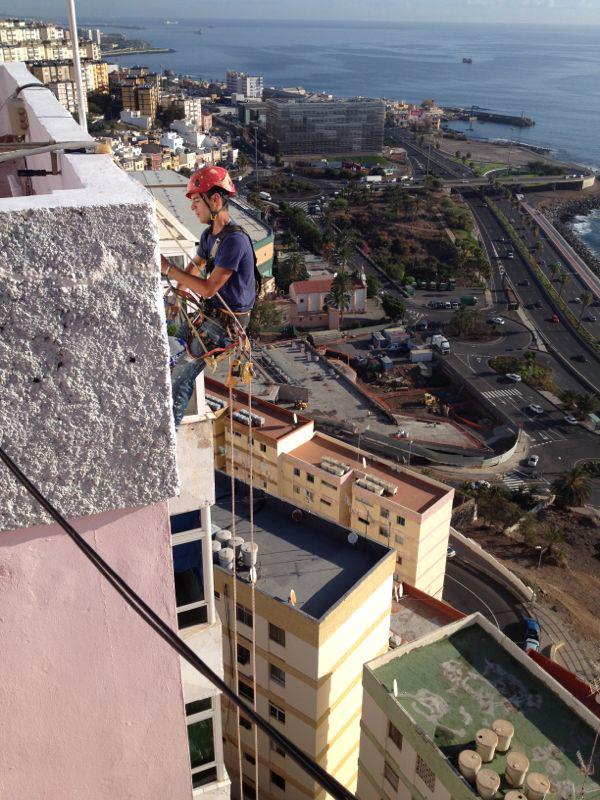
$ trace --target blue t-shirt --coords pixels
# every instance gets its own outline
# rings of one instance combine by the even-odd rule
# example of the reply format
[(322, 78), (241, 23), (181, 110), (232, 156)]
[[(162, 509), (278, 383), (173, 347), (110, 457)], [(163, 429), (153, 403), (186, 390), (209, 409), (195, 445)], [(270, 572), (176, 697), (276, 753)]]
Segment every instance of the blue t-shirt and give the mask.
[[(219, 246), (215, 256), (214, 265), (232, 271), (232, 275), (219, 291), (222, 298), (233, 312), (243, 312), (251, 310), (255, 301), (254, 255), (251, 243), (247, 235), (241, 231), (235, 231), (227, 236)], [(208, 259), (216, 237), (210, 235), (208, 227), (201, 235), (200, 243), (197, 249), (197, 254), (204, 259)], [(216, 307), (225, 307), (216, 294), (211, 300), (212, 305)]]

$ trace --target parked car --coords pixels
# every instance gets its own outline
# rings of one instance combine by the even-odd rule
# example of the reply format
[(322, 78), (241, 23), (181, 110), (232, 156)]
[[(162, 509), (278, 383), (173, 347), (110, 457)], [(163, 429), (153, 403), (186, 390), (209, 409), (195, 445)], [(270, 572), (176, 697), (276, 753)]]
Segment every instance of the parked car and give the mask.
[(578, 354), (574, 356), (572, 360), (577, 362), (580, 363), (588, 363), (588, 360), (586, 356), (582, 354)]
[(534, 307), (537, 309), (542, 309), (543, 307), (541, 302), (539, 301), (535, 301), (534, 303)]
[(476, 480), (469, 483), (470, 488), (475, 490), (484, 489), (488, 489), (491, 485), (489, 481), (483, 480)]
[(556, 313), (554, 313), (551, 318), (551, 322), (555, 324), (557, 324), (561, 321)]
[(597, 321), (597, 317), (594, 315), (586, 315), (588, 316), (584, 317), (584, 321), (589, 322), (595, 322)]
[(526, 639), (531, 639), (535, 640), (539, 642), (540, 638), (541, 632), (539, 624), (537, 620), (531, 617), (525, 617), (522, 621), (524, 633)]
[(537, 404), (531, 404), (527, 406), (527, 410), (534, 414), (539, 415), (543, 414), (545, 412), (544, 411), (543, 407)]
[(579, 304), (581, 303), (581, 298), (579, 297), (575, 297), (573, 300), (574, 303)]
[(449, 546), (447, 548), (447, 558), (452, 558), (456, 556), (456, 551), (453, 547)]
[(487, 324), (492, 325), (503, 325), (505, 324), (505, 320), (501, 317), (495, 317), (487, 319)]
[(530, 467), (534, 468), (538, 466), (540, 456), (536, 454), (529, 456), (527, 463), (527, 466)]
[(454, 311), (455, 310), (460, 308), (460, 304), (458, 301), (454, 300), (452, 301), (451, 302), (451, 307)]
[(517, 383), (522, 381), (522, 377), (520, 374), (514, 373), (507, 373), (505, 376), (507, 379), (513, 382)]
[(563, 419), (565, 423), (566, 423), (570, 425), (577, 425), (578, 421), (574, 416), (570, 415), (566, 415)]
[(507, 259), (511, 260), (514, 259), (514, 252), (512, 251), (508, 251), (507, 255)]
[(529, 638), (525, 640), (523, 645), (523, 649), (526, 653), (528, 650), (532, 650), (536, 652), (540, 652), (540, 644), (538, 640)]

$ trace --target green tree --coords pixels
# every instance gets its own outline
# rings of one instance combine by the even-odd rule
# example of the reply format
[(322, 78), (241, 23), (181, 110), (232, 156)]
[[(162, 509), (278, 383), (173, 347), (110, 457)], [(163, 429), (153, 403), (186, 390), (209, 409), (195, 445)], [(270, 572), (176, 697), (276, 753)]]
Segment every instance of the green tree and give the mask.
[(593, 394), (581, 393), (576, 396), (575, 405), (576, 416), (580, 419), (585, 419), (585, 417), (596, 412), (598, 408), (598, 397)]
[(566, 389), (561, 392), (560, 397), (561, 402), (565, 408), (570, 411), (575, 410), (577, 403), (578, 393), (570, 389)]
[(163, 127), (168, 128), (173, 121), (183, 119), (185, 115), (183, 109), (170, 106), (163, 108), (159, 107), (156, 115), (157, 119)]
[(368, 275), (366, 280), (367, 296), (369, 298), (375, 297), (378, 293), (381, 285), (379, 280), (376, 276), (372, 275)]
[(560, 262), (553, 262), (550, 268), (551, 275), (553, 280), (556, 280), (561, 273), (562, 269), (562, 266)]
[(508, 499), (505, 491), (500, 487), (493, 486), (478, 498), (478, 513), (487, 523), (490, 528), (494, 523), (504, 528), (509, 527), (517, 522), (522, 514), (517, 504)]
[(561, 529), (557, 526), (553, 524), (547, 524), (542, 529), (542, 539), (545, 545), (545, 557), (550, 560), (561, 565), (564, 561), (564, 548), (561, 546), (564, 541), (564, 535)]
[(562, 297), (562, 293), (565, 287), (570, 281), (571, 279), (569, 274), (562, 272), (559, 278), (560, 287), (559, 294), (559, 298)]
[(279, 289), (287, 292), (291, 283), (297, 281), (308, 280), (309, 274), (303, 253), (297, 250), (290, 253), (284, 261), (280, 262), (277, 273), (276, 284)]
[(386, 316), (395, 321), (403, 319), (406, 311), (405, 304), (399, 299), (388, 293), (385, 293), (382, 298), (382, 307)]
[(264, 297), (259, 297), (255, 302), (248, 327), (248, 333), (252, 336), (256, 337), (265, 331), (279, 330), (282, 324), (282, 315), (274, 301)]
[(582, 292), (580, 297), (581, 301), (581, 308), (579, 318), (579, 322), (580, 324), (584, 312), (588, 307), (592, 305), (594, 298), (593, 292), (586, 290)]
[(334, 276), (330, 291), (326, 298), (326, 304), (338, 309), (340, 320), (340, 328), (342, 330), (344, 314), (351, 306), (352, 275), (344, 269), (340, 269)]
[(584, 505), (590, 498), (592, 489), (590, 477), (587, 471), (582, 466), (576, 466), (555, 479), (552, 485), (552, 490), (555, 495), (555, 503), (560, 508), (578, 507)]

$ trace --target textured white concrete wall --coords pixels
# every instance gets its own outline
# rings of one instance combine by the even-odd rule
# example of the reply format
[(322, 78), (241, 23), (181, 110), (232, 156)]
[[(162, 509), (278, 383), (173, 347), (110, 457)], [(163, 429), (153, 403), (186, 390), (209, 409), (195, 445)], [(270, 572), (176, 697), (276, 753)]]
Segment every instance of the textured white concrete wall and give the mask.
[[(178, 489), (175, 437), (171, 411), (168, 353), (160, 288), (156, 215), (152, 196), (120, 170), (108, 156), (77, 154), (60, 156), (61, 176), (37, 179), (34, 197), (0, 198), (0, 429), (3, 447), (58, 508), (67, 516), (84, 516), (113, 509), (148, 505), (172, 497)], [(22, 91), (37, 140), (71, 141), (85, 139), (80, 128), (50, 93), (39, 88)], [(0, 530), (30, 526), (48, 520), (4, 469), (0, 469)], [(32, 77), (20, 63), (0, 67), (0, 102)], [(49, 156), (38, 156), (35, 166), (49, 167)], [(7, 124), (4, 110), (0, 122)]]

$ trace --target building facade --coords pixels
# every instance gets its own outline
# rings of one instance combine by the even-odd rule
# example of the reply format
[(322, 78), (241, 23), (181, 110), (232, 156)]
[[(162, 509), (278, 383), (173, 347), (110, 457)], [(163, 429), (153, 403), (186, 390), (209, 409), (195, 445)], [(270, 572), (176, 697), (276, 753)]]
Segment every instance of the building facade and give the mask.
[[(439, 482), (404, 468), (394, 468), (380, 460), (367, 456), (329, 436), (315, 432), (313, 421), (255, 397), (253, 403), (265, 423), (253, 429), (253, 483), (255, 487), (346, 528), (365, 538), (384, 543), (396, 552), (395, 579), (397, 583), (406, 582), (438, 599), (442, 595), (454, 490)], [(228, 390), (216, 380), (206, 378), (207, 400), (215, 415), (214, 426), (215, 463), (217, 467), (247, 483), (249, 479), (249, 454), (245, 435), (247, 428), (243, 420), (233, 419), (233, 437), (229, 426)], [(248, 403), (242, 390), (236, 390), (234, 400), (236, 412)]]
[[(214, 498), (212, 452), (201, 383), (177, 436), (173, 427), (168, 368), (168, 347), (159, 292), (159, 266), (155, 207), (152, 199), (105, 155), (60, 153), (57, 173), (32, 176), (28, 195), (19, 185), (18, 162), (7, 162), (0, 173), (0, 224), (12, 256), (0, 292), (1, 312), (29, 322), (6, 327), (2, 344), (6, 357), (0, 367), (0, 419), (2, 446), (57, 508), (144, 600), (218, 672), (222, 670), (221, 628), (213, 607), (210, 557), (199, 567)], [(3, 466), (0, 470), (2, 573), (10, 578), (0, 581), (3, 722), (0, 733), (2, 755), (1, 794), (16, 798), (37, 796), (64, 800), (165, 797), (181, 800), (228, 797), (229, 782), (223, 765), (218, 692), (181, 665), (179, 656), (133, 613), (57, 525), (52, 523)], [(86, 136), (49, 93), (24, 88), (19, 95), (28, 111), (31, 141), (82, 141)], [(33, 79), (23, 64), (0, 67), (0, 104)], [(146, 322), (141, 329), (127, 313), (113, 326), (115, 309), (135, 306)], [(27, 156), (29, 169), (46, 171), (48, 154)], [(24, 271), (29, 275), (27, 298), (15, 290)], [(0, 112), (3, 129), (11, 131), (7, 109)], [(34, 241), (44, 241), (43, 251), (30, 250)]]
[(271, 146), (275, 152), (281, 155), (307, 155), (345, 153), (381, 153), (383, 146), (383, 138), (385, 107), (382, 100), (319, 100), (310, 98), (302, 101), (267, 99), (267, 135)]
[(228, 94), (241, 95), (246, 98), (251, 99), (261, 99), (263, 94), (264, 84), (263, 76), (250, 76), (243, 72), (231, 71), (227, 71), (226, 81), (227, 89)]
[[(504, 796), (510, 790), (554, 800), (567, 800), (584, 794), (588, 798), (600, 798), (600, 752), (593, 747), (599, 719), (485, 618), (477, 613), (406, 644), (365, 665), (363, 680), (364, 689), (357, 797), (361, 800), (472, 800), (481, 797)], [(587, 778), (581, 772), (589, 767)]]

